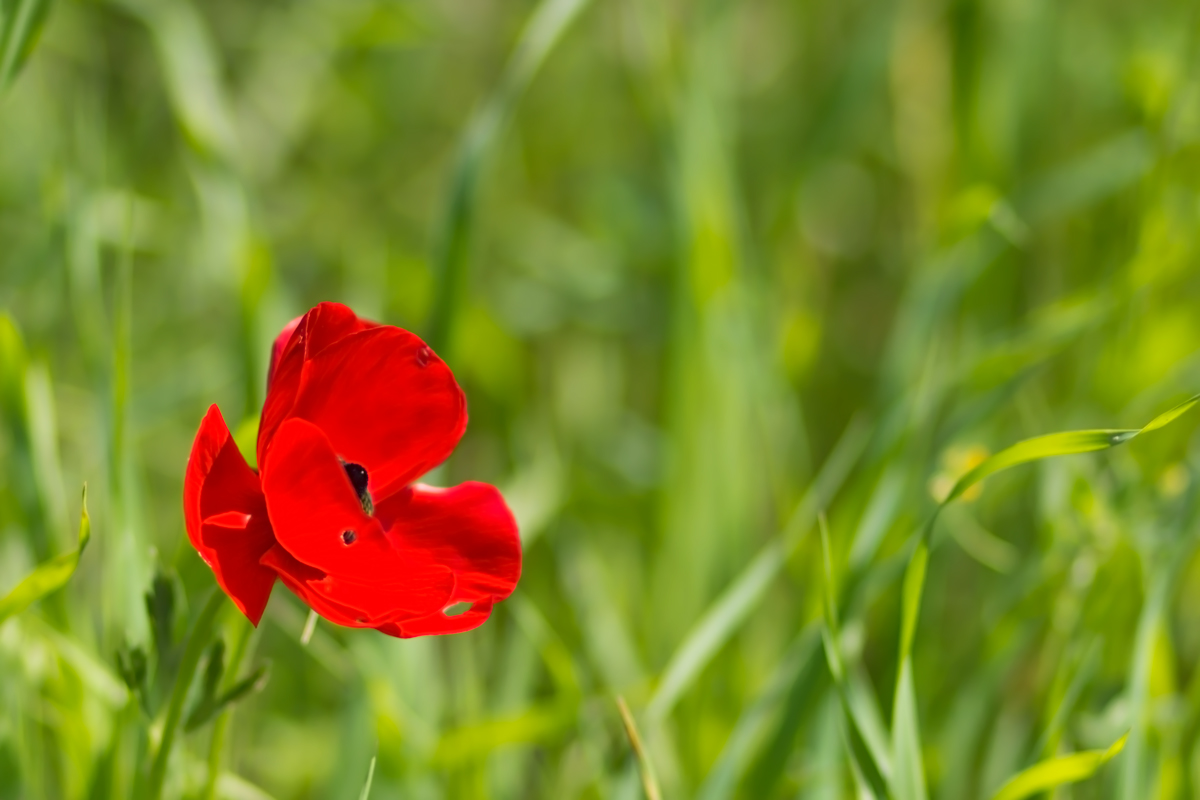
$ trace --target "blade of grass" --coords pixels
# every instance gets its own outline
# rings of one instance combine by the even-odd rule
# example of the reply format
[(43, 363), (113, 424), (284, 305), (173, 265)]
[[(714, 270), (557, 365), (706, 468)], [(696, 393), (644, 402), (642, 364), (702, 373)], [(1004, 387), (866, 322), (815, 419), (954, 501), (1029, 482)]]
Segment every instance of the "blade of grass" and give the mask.
[(769, 542), (723, 593), (710, 606), (673, 654), (646, 711), (646, 717), (653, 725), (663, 720), (709, 661), (758, 604), (792, 552), (812, 526), (819, 510), (830, 502), (865, 449), (871, 428), (864, 418), (856, 417), (849, 425), (779, 536)]
[(1075, 783), (1091, 777), (1105, 764), (1122, 751), (1128, 738), (1127, 733), (1105, 750), (1085, 751), (1043, 761), (1014, 776), (993, 796), (991, 800), (1020, 800), (1068, 783)]
[(841, 710), (842, 730), (847, 754), (857, 780), (864, 784), (875, 798), (887, 797), (886, 777), (890, 772), (890, 767), (881, 754), (871, 747), (869, 739), (865, 736), (850, 699), (847, 683), (847, 666), (840, 647), (840, 630), (838, 617), (837, 598), (828, 528), (823, 511), (818, 516), (823, 562), (823, 604), (824, 626), (822, 630), (822, 639), (829, 671), (837, 691)]
[(475, 212), (474, 202), (482, 166), (503, 129), (504, 125), (548, 54), (589, 0), (542, 0), (532, 14), (494, 92), (474, 114), (468, 124), (459, 148), (433, 256), (436, 285), (433, 307), (426, 338), (433, 348), (444, 355), (448, 355), (455, 314), (465, 284)]
[(0, 4), (0, 92), (8, 87), (16, 76), (32, 51), (48, 15), (51, 4), (50, 0), (16, 0)]
[(359, 800), (369, 800), (376, 763), (377, 757), (373, 756), (370, 762), (365, 782), (361, 792), (359, 796)]
[(65, 540), (70, 536), (66, 509), (67, 505), (63, 485), (62, 469), (58, 451), (59, 430), (55, 407), (55, 400), (49, 371), (44, 363), (34, 362), (27, 367), (25, 379), (26, 403), (31, 460), (41, 502), (45, 524), (43, 542), (48, 554), (57, 553), (69, 546)]
[[(768, 726), (781, 710), (785, 718), (789, 712), (802, 713), (812, 698), (812, 691), (805, 691), (817, 683), (815, 671), (822, 669), (817, 661), (818, 631), (816, 625), (808, 625), (789, 649), (760, 695), (741, 714), (722, 751), (696, 794), (697, 800), (723, 800), (732, 796), (757, 749), (769, 732)], [(797, 687), (798, 680), (804, 684)]]
[(215, 620), (225, 600), (225, 593), (215, 588), (194, 623), (178, 668), (159, 744), (153, 759), (146, 788), (145, 800), (160, 800), (166, 775), (169, 756), (182, 715), (187, 694), (201, 657), (211, 638)]
[[(208, 777), (202, 797), (206, 800), (216, 800), (217, 786), (221, 772), (220, 765), (228, 728), (233, 710), (231, 707), (222, 710), (214, 721), (211, 735), (208, 760)], [(241, 664), (248, 651), (252, 649), (251, 641), (255, 636), (258, 629), (248, 625), (244, 618), (238, 617), (235, 620), (236, 630), (234, 643), (225, 675), (223, 690), (227, 691), (235, 684)]]
[(648, 800), (661, 800), (661, 794), (651, 760), (643, 745), (636, 723), (626, 702), (622, 696), (617, 696), (616, 701), (625, 730), (638, 763), (644, 790)]
[(90, 521), (86, 504), (86, 483), (83, 490), (81, 519), (77, 550), (57, 556), (38, 567), (21, 581), (10, 593), (0, 600), (0, 623), (12, 616), (19, 613), (33, 603), (63, 587), (75, 572), (81, 555), (90, 538)]
[(1023, 440), (991, 456), (960, 478), (923, 527), (905, 573), (903, 588), (899, 664), (894, 698), (892, 739), (894, 767), (893, 792), (899, 800), (920, 800), (925, 797), (925, 791), (915, 690), (913, 683), (911, 653), (920, 609), (921, 597), (929, 555), (929, 542), (939, 512), (973, 486), (993, 474), (1026, 463), (1052, 457), (1104, 450), (1127, 442), (1141, 434), (1157, 430), (1177, 419), (1200, 402), (1200, 395), (1196, 395), (1160, 414), (1140, 429), (1105, 429), (1061, 432)]
[(1129, 752), (1124, 760), (1118, 797), (1122, 800), (1138, 800), (1145, 796), (1145, 771), (1143, 763), (1148, 748), (1147, 739), (1151, 676), (1155, 647), (1159, 634), (1171, 584), (1169, 564), (1165, 563), (1147, 576), (1148, 594), (1141, 612), (1133, 645), (1132, 661), (1128, 689), (1128, 696), (1131, 730), (1121, 741), (1128, 739)]

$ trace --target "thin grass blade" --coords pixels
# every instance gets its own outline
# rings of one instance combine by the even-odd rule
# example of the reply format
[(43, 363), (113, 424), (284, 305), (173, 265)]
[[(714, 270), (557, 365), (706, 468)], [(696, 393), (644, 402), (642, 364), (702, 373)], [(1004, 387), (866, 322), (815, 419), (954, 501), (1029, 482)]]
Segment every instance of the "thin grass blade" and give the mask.
[(814, 523), (819, 509), (826, 506), (839, 489), (866, 446), (871, 426), (862, 418), (855, 418), (848, 426), (820, 472), (800, 502), (781, 535), (767, 544), (734, 581), (712, 604), (676, 650), (664, 671), (661, 681), (646, 710), (646, 718), (655, 723), (664, 719), (709, 661), (759, 603), (791, 552)]
[(1078, 782), (1090, 778), (1105, 764), (1122, 751), (1128, 737), (1127, 733), (1105, 750), (1086, 751), (1043, 761), (1013, 777), (993, 796), (991, 800), (1020, 800), (1065, 784)]
[(629, 708), (623, 697), (618, 696), (616, 700), (625, 730), (637, 760), (644, 790), (647, 800), (661, 800), (662, 796), (652, 762), (644, 746), (635, 721)]
[(542, 0), (532, 14), (492, 96), (476, 112), (469, 123), (459, 149), (434, 256), (434, 267), (437, 283), (432, 315), (426, 339), (439, 352), (447, 352), (455, 313), (465, 280), (469, 259), (469, 248), (475, 213), (474, 200), (482, 166), (513, 110), (547, 56), (572, 22), (587, 4), (588, 0)]
[(86, 505), (86, 484), (83, 491), (83, 504), (77, 550), (57, 556), (38, 567), (18, 584), (10, 593), (0, 600), (0, 623), (12, 616), (19, 613), (33, 603), (63, 587), (75, 572), (81, 555), (90, 538), (90, 520)]
[(50, 0), (12, 0), (0, 4), (0, 91), (6, 88), (14, 79), (32, 52), (49, 12), (51, 4)]

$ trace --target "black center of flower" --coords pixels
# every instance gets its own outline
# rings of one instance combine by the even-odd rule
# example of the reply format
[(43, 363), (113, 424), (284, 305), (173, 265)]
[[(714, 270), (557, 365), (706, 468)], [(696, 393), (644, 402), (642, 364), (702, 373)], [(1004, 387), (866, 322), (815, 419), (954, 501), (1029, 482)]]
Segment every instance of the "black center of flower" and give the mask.
[(353, 544), (357, 537), (355, 532), (351, 530), (346, 530), (341, 534), (341, 538), (344, 544), (347, 545)]
[(367, 470), (359, 464), (346, 462), (342, 465), (366, 514), (373, 514), (373, 503), (368, 490), (369, 476)]

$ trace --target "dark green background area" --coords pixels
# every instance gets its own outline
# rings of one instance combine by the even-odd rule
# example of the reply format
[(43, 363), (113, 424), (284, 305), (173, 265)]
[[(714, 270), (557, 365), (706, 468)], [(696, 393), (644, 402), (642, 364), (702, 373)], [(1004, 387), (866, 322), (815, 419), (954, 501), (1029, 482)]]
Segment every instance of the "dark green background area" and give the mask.
[[(123, 683), (116, 653), (152, 646), (144, 596), (161, 572), (178, 598), (162, 620), (178, 639), (198, 616), (214, 581), (184, 535), (180, 490), (192, 436), (213, 401), (251, 452), (271, 341), (284, 323), (325, 299), (424, 335), (465, 387), (472, 419), (459, 449), (427, 482), (489, 481), (501, 487), (521, 523), (525, 569), (518, 591), (471, 634), (403, 641), (320, 622), (304, 644), (307, 609), (280, 585), (255, 632), (227, 603), (215, 624), (242, 677), (268, 665), (267, 683), (175, 741), (164, 797), (358, 798), (375, 757), (370, 798), (639, 798), (643, 789), (614, 697), (629, 701), (665, 798), (852, 798), (864, 758), (892, 785), (899, 754), (914, 746), (932, 799), (989, 798), (1010, 776), (1048, 757), (1106, 747), (1129, 731), (1126, 749), (1088, 781), (1055, 790), (1054, 798), (1191, 798), (1200, 791), (1199, 415), (1110, 451), (1046, 460), (995, 476), (940, 514), (912, 653), (920, 739), (891, 742), (904, 568), (922, 525), (959, 476), (988, 455), (1026, 437), (1073, 428), (1136, 428), (1200, 389), (1200, 5), (1166, 0), (255, 0), (0, 0), (0, 593), (75, 543), (79, 488), (86, 480), (93, 539), (68, 587), (0, 625), (0, 798), (129, 798), (157, 743), (165, 705), (142, 708)], [(827, 583), (817, 515), (826, 513), (845, 679), (835, 686), (820, 639)]]

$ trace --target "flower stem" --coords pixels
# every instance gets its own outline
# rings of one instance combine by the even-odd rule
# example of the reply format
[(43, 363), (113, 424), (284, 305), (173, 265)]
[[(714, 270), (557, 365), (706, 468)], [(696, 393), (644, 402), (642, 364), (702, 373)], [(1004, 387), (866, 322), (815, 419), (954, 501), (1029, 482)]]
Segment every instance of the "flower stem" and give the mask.
[(218, 589), (213, 592), (197, 619), (188, 640), (176, 677), (159, 745), (152, 764), (145, 796), (146, 800), (160, 800), (168, 761), (176, 730), (179, 724), (187, 694), (203, 651), (210, 639), (216, 617), (224, 602), (224, 594)]

